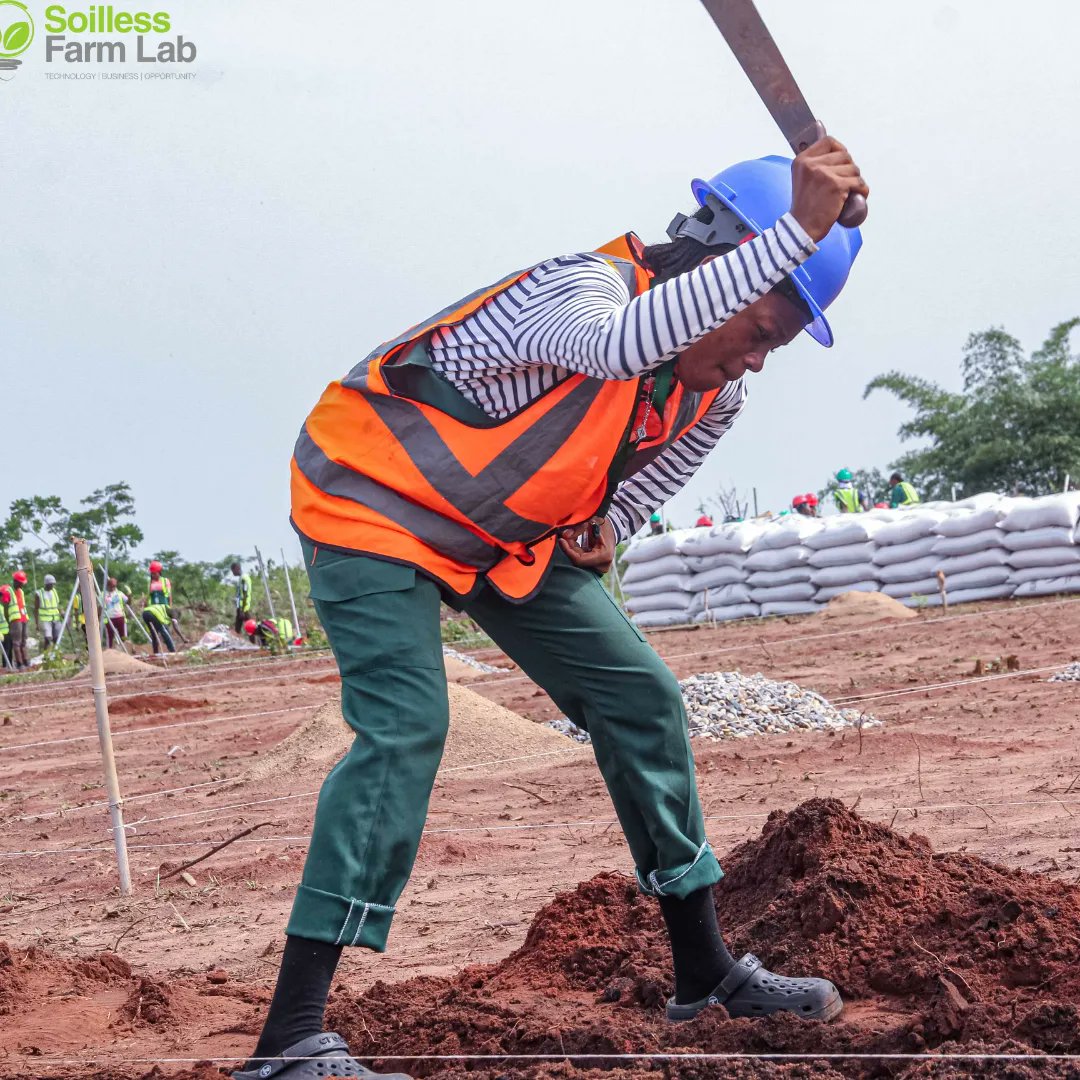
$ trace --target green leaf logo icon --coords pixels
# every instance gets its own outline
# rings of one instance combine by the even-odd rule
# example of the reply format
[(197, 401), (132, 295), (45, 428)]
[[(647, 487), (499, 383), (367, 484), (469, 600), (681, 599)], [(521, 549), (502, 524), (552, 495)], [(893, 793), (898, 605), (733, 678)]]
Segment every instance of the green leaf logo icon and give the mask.
[(0, 58), (12, 58), (26, 51), (34, 38), (34, 25), (28, 9), (18, 0), (0, 0)]

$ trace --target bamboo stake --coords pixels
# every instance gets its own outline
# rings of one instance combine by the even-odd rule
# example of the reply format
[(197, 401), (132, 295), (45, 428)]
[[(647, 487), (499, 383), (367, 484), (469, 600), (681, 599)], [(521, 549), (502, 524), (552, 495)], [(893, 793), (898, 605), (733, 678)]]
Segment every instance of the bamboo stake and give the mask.
[(294, 640), (303, 637), (296, 607), (293, 589), (291, 583), (291, 577), (288, 565), (285, 556), (284, 550), (281, 548), (282, 564), (285, 574), (294, 627)]
[(255, 550), (270, 612), (271, 619), (276, 621), (276, 617), (267, 574), (264, 562), (258, 547), (256, 545)]
[(114, 758), (109, 720), (103, 654), (99, 633), (98, 611), (94, 587), (95, 583), (86, 540), (73, 538), (78, 578), (86, 620), (90, 672), (99, 740), (104, 765), (110, 817), (113, 832), (119, 872), (121, 893), (126, 896), (131, 894), (132, 889), (122, 811), (122, 800)]

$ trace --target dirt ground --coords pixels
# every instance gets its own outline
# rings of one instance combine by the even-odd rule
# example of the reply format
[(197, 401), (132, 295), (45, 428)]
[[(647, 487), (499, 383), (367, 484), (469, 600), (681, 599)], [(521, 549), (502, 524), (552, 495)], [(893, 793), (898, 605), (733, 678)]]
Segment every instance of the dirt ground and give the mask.
[[(650, 640), (679, 676), (726, 668), (790, 679), (886, 721), (867, 730), (694, 743), (711, 842), (731, 871), (719, 893), (720, 914), (735, 943), (792, 972), (829, 974), (849, 1002), (841, 1022), (808, 1036), (805, 1025), (708, 1019), (673, 1031), (662, 1021), (663, 947), (654, 906), (627, 889), (628, 856), (589, 748), (573, 745), (443, 769), (433, 795), (428, 829), (385, 955), (348, 951), (336, 982), (329, 1016), (364, 1054), (553, 1054), (549, 1061), (420, 1061), (409, 1066), (418, 1075), (613, 1077), (659, 1070), (672, 1076), (1079, 1076), (1075, 1064), (973, 1061), (616, 1059), (614, 1053), (748, 1053), (1079, 1052), (1076, 972), (1080, 954), (1080, 683), (1048, 684), (1048, 670), (1080, 657), (1080, 600), (970, 606), (909, 619), (795, 618), (652, 634)], [(113, 675), (108, 683), (117, 763), (125, 798), (134, 893), (119, 896), (88, 680), (0, 692), (0, 1061), (0, 1080), (10, 1077), (216, 1077), (250, 1049), (273, 979), (321, 774), (318, 768), (261, 771), (257, 764), (337, 693), (333, 662), (324, 654), (279, 660), (252, 654), (232, 662)], [(473, 690), (535, 721), (557, 715), (551, 701), (494, 649), (474, 653), (511, 671), (466, 680)], [(168, 872), (248, 828), (254, 830), (191, 869), (193, 885)], [(571, 928), (557, 941), (544, 933), (552, 924)], [(600, 1059), (556, 1060), (587, 1052)]]

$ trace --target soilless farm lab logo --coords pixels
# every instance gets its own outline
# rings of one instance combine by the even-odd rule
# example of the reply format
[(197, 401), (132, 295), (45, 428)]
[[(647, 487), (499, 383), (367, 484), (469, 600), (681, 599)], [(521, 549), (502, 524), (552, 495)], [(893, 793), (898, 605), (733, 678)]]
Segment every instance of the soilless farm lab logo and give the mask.
[[(102, 3), (70, 10), (65, 4), (52, 3), (45, 6), (36, 38), (40, 43), (40, 51), (20, 59), (35, 40), (35, 22), (23, 0), (0, 0), (0, 72), (13, 71), (32, 57), (40, 57), (52, 70), (45, 70), (46, 77), (52, 79), (104, 80), (162, 78), (173, 79), (193, 79), (195, 73), (178, 71), (179, 66), (192, 64), (199, 54), (195, 42), (176, 32), (172, 15), (167, 11), (126, 10)], [(102, 71), (97, 65), (122, 65), (140, 65), (140, 70)]]
[(17, 58), (30, 47), (34, 37), (34, 23), (30, 13), (26, 6), (18, 0), (0, 0), (0, 78), (9, 72), (14, 73), (23, 62)]

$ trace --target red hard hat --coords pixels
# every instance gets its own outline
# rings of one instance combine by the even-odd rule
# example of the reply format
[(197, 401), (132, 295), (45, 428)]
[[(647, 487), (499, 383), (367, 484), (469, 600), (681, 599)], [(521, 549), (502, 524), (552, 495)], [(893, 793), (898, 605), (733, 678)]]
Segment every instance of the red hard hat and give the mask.
[(247, 619), (244, 624), (244, 630), (248, 635), (254, 634), (258, 627), (257, 622), (253, 619)]
[(805, 497), (806, 503), (812, 506), (818, 505), (819, 500), (815, 494), (811, 493), (807, 493)]
[(796, 495), (792, 500), (792, 506), (797, 507), (806, 504), (808, 500), (807, 496), (803, 495)]
[(28, 580), (26, 573), (22, 570), (18, 570), (13, 573), (13, 581), (19, 584), (26, 584)]
[(162, 572), (163, 568), (161, 562), (155, 560), (150, 563), (148, 568), (151, 573), (157, 572), (158, 573)]

